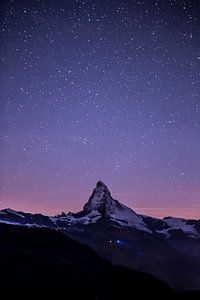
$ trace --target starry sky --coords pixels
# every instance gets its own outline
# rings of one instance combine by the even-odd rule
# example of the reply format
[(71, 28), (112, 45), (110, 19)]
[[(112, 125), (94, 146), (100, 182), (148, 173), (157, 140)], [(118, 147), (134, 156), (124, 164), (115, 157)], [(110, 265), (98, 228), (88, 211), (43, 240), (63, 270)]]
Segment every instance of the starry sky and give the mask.
[(0, 136), (1, 140), (0, 161), (0, 209), (10, 207), (14, 209), (49, 214), (54, 214), (63, 211), (79, 211), (88, 199), (98, 179), (104, 181), (110, 189), (114, 197), (138, 212), (160, 217), (169, 215), (196, 218), (200, 217), (200, 1), (158, 0), (146, 1), (124, 0), (48, 0), (11, 0), (1, 2), (0, 7), (1, 13), (0, 86)]

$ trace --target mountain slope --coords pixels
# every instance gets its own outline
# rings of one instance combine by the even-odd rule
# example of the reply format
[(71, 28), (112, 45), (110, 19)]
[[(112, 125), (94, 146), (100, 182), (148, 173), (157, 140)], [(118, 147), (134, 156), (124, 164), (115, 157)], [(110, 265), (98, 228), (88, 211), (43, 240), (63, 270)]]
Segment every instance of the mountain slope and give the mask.
[(82, 224), (86, 225), (98, 222), (103, 220), (105, 222), (109, 223), (109, 224), (126, 226), (130, 227), (134, 227), (138, 229), (150, 232), (143, 221), (142, 217), (138, 215), (132, 210), (118, 201), (112, 198), (111, 194), (107, 187), (103, 182), (99, 181), (96, 186), (91, 196), (88, 201), (84, 206), (83, 211), (76, 213), (70, 213), (63, 217), (58, 219), (61, 221), (64, 221), (70, 224)]
[(150, 275), (132, 270), (122, 267), (114, 266), (109, 262), (98, 256), (94, 251), (78, 242), (71, 239), (59, 231), (46, 228), (30, 228), (5, 224), (0, 224), (0, 235), (1, 239), (0, 248), (0, 277), (1, 299), (7, 300), (8, 299), (63, 299), (64, 294), (66, 298), (81, 299), (122, 299), (127, 298), (131, 299), (131, 295), (139, 292), (142, 296), (146, 291), (153, 296), (172, 295), (176, 293), (163, 282)]
[(0, 222), (31, 227), (45, 227), (58, 229), (75, 239), (93, 248), (98, 254), (116, 264), (152, 274), (165, 281), (177, 290), (196, 289), (200, 289), (200, 220), (186, 220), (181, 218), (167, 217), (163, 219), (159, 219), (143, 215), (139, 215), (123, 204), (112, 198), (110, 191), (104, 183), (99, 180), (87, 203), (84, 205), (83, 210), (77, 213), (70, 213), (52, 217), (43, 216), (40, 214), (29, 214), (8, 209), (0, 211)]
[(87, 225), (102, 222), (106, 223), (108, 225), (120, 227), (128, 227), (136, 229), (142, 231), (147, 232), (150, 234), (155, 233), (163, 236), (163, 238), (167, 238), (176, 231), (179, 230), (188, 237), (200, 238), (200, 220), (187, 220), (179, 218), (167, 217), (162, 220), (156, 218), (140, 215), (134, 212), (133, 210), (121, 203), (117, 200), (113, 199), (109, 190), (106, 185), (102, 181), (98, 181), (96, 186), (93, 192), (88, 201), (84, 206), (82, 211), (78, 213), (69, 213), (65, 215), (60, 216), (57, 218), (50, 218), (54, 223), (59, 222), (59, 226), (66, 225), (81, 225), (79, 224)]
[(45, 216), (41, 214), (32, 214), (19, 211), (15, 211), (11, 209), (5, 209), (0, 211), (0, 223), (4, 223), (20, 225), (34, 226), (54, 228), (65, 228), (71, 226), (88, 225), (97, 223), (101, 223), (120, 228), (126, 227), (135, 229), (146, 232), (150, 234), (156, 234), (161, 236), (164, 238), (168, 238), (177, 234), (190, 238), (200, 238), (200, 220), (187, 220), (182, 218), (166, 217), (163, 219), (159, 219), (152, 217), (137, 214), (137, 213), (117, 200), (113, 199), (109, 190), (103, 182), (98, 181), (94, 190), (87, 203), (84, 205), (83, 210), (77, 213), (68, 213), (53, 217)]

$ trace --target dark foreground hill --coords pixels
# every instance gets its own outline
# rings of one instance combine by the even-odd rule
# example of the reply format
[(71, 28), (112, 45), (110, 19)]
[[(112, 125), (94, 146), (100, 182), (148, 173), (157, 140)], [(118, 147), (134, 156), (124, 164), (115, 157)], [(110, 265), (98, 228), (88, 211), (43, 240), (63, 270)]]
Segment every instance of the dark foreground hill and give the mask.
[(152, 276), (144, 273), (127, 269), (129, 268), (115, 266), (97, 255), (92, 249), (68, 237), (60, 231), (46, 228), (31, 228), (4, 224), (0, 224), (0, 291), (2, 300), (13, 299), (135, 299), (136, 293), (143, 297), (147, 292), (149, 296), (173, 295), (175, 293), (168, 285)]

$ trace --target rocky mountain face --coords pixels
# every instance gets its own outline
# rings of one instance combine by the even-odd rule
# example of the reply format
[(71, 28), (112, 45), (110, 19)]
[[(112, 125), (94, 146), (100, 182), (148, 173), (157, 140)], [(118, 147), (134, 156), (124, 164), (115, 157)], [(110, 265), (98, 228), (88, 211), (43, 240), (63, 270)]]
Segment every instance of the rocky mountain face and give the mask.
[(124, 266), (152, 274), (164, 280), (173, 287), (179, 290), (192, 289), (200, 289), (200, 220), (187, 220), (182, 218), (168, 217), (163, 219), (159, 219), (147, 216), (139, 215), (130, 208), (112, 198), (110, 191), (104, 183), (99, 181), (87, 203), (84, 205), (83, 210), (77, 213), (68, 213), (53, 217), (49, 217), (38, 214), (29, 214), (22, 212), (18, 212), (8, 209), (0, 211), (0, 222), (31, 227), (45, 227), (58, 229), (75, 239), (91, 247), (100, 255), (115, 264)]

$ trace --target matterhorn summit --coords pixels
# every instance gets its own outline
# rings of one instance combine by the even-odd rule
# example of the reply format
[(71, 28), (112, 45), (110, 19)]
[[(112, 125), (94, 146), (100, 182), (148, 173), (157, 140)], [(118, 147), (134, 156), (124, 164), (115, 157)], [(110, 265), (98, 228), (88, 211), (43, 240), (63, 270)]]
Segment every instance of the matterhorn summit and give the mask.
[(116, 200), (113, 200), (113, 199), (109, 190), (105, 184), (101, 181), (98, 181), (94, 190), (91, 196), (88, 201), (84, 206), (83, 210), (86, 212), (90, 212), (93, 210), (97, 210), (103, 213), (109, 212), (111, 207), (115, 205)]
[(133, 210), (119, 202), (118, 200), (113, 199), (109, 190), (107, 186), (102, 181), (98, 181), (88, 201), (84, 206), (82, 211), (77, 213), (71, 213), (66, 216), (65, 220), (67, 219), (69, 223), (78, 224), (82, 224), (87, 225), (96, 223), (101, 222), (106, 222), (115, 226), (119, 227), (123, 226), (128, 227), (132, 227), (141, 230), (150, 232), (143, 220), (141, 216), (137, 215)]

